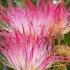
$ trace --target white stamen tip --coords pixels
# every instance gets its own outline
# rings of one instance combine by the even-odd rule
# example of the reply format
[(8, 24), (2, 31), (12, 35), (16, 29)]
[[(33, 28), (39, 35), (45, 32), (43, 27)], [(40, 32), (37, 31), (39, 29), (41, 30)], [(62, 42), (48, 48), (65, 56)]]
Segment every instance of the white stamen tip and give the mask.
[(58, 4), (62, 2), (62, 0), (53, 0), (53, 4)]

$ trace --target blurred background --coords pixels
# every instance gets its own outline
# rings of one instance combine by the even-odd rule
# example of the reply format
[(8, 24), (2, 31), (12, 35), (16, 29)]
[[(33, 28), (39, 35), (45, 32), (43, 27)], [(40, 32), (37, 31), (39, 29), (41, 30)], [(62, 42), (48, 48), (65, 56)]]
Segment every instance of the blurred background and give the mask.
[[(61, 40), (61, 42), (63, 45), (66, 45), (68, 47), (67, 49), (63, 46), (63, 48), (62, 48), (63, 50), (60, 49), (58, 51), (57, 48), (54, 48), (57, 53), (64, 56), (70, 56), (70, 50), (69, 51), (66, 50), (70, 49), (70, 31), (64, 34), (64, 38)], [(59, 62), (59, 63), (56, 63), (54, 64), (49, 68), (47, 70), (70, 70), (70, 63), (67, 62)], [(0, 63), (0, 70), (14, 70), (13, 69), (6, 66), (1, 63)], [(2, 4), (4, 7), (7, 7), (8, 6), (6, 0), (0, 0), (0, 4)], [(70, 0), (64, 0), (67, 8), (70, 8)], [(57, 46), (58, 45), (58, 40), (57, 39), (55, 40), (55, 45)], [(19, 5), (22, 4), (22, 0), (18, 0), (19, 2), (18, 3)], [(15, 0), (12, 0), (13, 3), (15, 7), (16, 6)], [(33, 4), (35, 4), (36, 0), (32, 0)], [(1, 56), (1, 54), (0, 54), (0, 57), (5, 58)], [(59, 51), (59, 52), (58, 52)], [(66, 53), (67, 53), (67, 54)]]

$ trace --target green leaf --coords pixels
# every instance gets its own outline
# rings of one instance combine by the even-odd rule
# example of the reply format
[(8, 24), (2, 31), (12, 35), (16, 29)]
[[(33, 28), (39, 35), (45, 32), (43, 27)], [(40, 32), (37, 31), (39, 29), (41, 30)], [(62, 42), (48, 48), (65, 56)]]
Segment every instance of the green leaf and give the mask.
[(1, 3), (4, 7), (8, 7), (7, 1), (5, 0), (0, 0), (0, 5)]
[(68, 33), (64, 35), (64, 40), (63, 38), (62, 42), (64, 45), (69, 45), (70, 47), (70, 32), (68, 32)]
[(32, 2), (35, 6), (36, 5), (36, 1), (38, 0), (32, 0)]
[(70, 8), (70, 0), (67, 0), (67, 7)]
[(70, 70), (70, 64), (67, 65), (67, 70)]
[(0, 63), (0, 70), (3, 70), (3, 65), (4, 64)]

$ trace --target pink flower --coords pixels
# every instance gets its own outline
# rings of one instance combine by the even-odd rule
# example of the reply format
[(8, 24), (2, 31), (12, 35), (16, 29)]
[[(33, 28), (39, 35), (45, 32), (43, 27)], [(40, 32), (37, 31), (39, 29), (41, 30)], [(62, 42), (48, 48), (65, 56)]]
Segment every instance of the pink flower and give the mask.
[[(53, 54), (52, 49), (52, 37), (53, 33), (58, 32), (62, 32), (62, 28), (64, 31), (64, 28), (69, 27), (69, 23), (67, 26), (66, 22), (67, 24), (67, 17), (69, 16), (69, 12), (68, 11), (64, 5), (64, 3), (62, 1), (58, 3), (57, 2), (55, 3), (50, 0), (49, 0), (46, 5), (46, 1), (44, 0), (40, 0), (35, 7), (34, 5), (33, 5), (31, 1), (32, 0), (26, 0), (26, 6), (25, 8), (19, 7), (14, 7), (10, 1), (11, 0), (8, 0), (8, 4), (9, 4), (8, 8), (3, 8), (5, 7), (0, 6), (0, 17), (2, 24), (3, 22), (5, 26), (4, 27), (0, 26), (2, 27), (2, 32), (0, 32), (0, 42), (1, 40), (0, 46), (0, 50), (3, 55), (7, 58), (8, 62), (2, 62), (6, 65), (10, 66), (16, 70), (44, 70), (44, 69), (49, 67), (54, 63), (59, 61), (64, 60), (64, 59), (64, 57), (60, 56), (57, 56)], [(70, 61), (70, 59), (68, 58), (65, 58), (66, 61), (67, 60)]]

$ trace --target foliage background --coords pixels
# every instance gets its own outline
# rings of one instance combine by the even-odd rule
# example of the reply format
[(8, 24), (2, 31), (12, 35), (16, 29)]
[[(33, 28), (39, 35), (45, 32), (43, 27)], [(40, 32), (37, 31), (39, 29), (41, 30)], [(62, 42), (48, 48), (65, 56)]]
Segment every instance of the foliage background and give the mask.
[[(56, 63), (53, 65), (52, 66), (52, 67), (47, 70), (70, 70), (70, 64), (66, 63), (68, 64), (64, 63), (59, 62), (61, 63)], [(70, 32), (68, 32), (68, 33), (64, 35), (64, 39), (62, 41), (63, 44), (66, 45), (70, 46)], [(1, 4), (5, 7), (7, 7), (8, 6), (6, 0), (0, 0), (0, 4)], [(65, 3), (68, 8), (70, 8), (70, 0), (65, 0)], [(0, 64), (0, 70), (4, 70), (4, 66), (5, 67), (1, 62)], [(6, 67), (6, 70), (13, 70), (13, 69)], [(32, 0), (33, 4), (35, 4), (36, 0)], [(19, 0), (19, 4), (23, 3), (22, 2), (22, 0)], [(11, 0), (15, 3), (13, 4), (16, 5), (15, 0)], [(57, 39), (55, 42), (56, 46), (57, 44)], [(65, 64), (66, 64), (66, 65), (65, 66)]]

